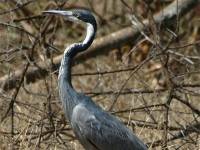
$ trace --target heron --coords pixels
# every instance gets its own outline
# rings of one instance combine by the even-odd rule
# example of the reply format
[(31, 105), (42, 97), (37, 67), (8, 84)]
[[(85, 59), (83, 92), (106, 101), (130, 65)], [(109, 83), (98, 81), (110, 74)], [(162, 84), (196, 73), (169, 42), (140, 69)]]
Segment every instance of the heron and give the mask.
[(71, 82), (71, 70), (73, 59), (77, 54), (86, 50), (89, 48), (93, 41), (97, 30), (97, 24), (95, 18), (90, 11), (84, 10), (66, 10), (68, 11), (60, 10), (47, 10), (42, 12), (45, 14), (54, 15), (63, 17), (74, 22), (83, 23), (87, 25), (87, 33), (85, 39), (81, 42), (72, 44), (65, 49), (61, 62), (59, 70), (58, 81), (58, 85), (59, 97), (63, 107), (66, 116), (70, 123), (71, 127), (77, 138), (83, 147), (87, 150), (147, 150), (146, 145), (125, 125), (115, 117), (94, 103), (91, 98), (75, 90)]

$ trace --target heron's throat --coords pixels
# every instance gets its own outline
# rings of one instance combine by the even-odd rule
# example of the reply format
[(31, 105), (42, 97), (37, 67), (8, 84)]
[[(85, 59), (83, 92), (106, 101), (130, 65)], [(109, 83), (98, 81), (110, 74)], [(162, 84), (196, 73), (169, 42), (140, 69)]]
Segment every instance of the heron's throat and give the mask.
[(79, 43), (75, 43), (66, 48), (65, 52), (64, 53), (64, 57), (68, 58), (73, 59), (73, 57), (77, 55), (79, 53), (84, 51), (89, 48), (89, 47), (92, 43), (95, 36), (96, 30), (96, 24), (93, 24), (87, 23), (87, 33), (85, 39), (84, 38), (83, 42)]
[(96, 30), (96, 24), (93, 24), (93, 25), (89, 23), (87, 23), (87, 33), (85, 38), (83, 42), (79, 44), (81, 44), (82, 45), (83, 51), (87, 49), (92, 43), (95, 36)]

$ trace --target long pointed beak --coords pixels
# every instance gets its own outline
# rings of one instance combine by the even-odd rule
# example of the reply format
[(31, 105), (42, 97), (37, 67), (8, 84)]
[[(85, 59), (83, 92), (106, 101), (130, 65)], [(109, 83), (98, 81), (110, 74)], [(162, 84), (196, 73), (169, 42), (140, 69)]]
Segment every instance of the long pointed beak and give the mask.
[(72, 16), (72, 12), (71, 11), (67, 11), (55, 10), (45, 10), (47, 11), (42, 11), (44, 15), (45, 14), (50, 14), (58, 16), (64, 16), (68, 17)]

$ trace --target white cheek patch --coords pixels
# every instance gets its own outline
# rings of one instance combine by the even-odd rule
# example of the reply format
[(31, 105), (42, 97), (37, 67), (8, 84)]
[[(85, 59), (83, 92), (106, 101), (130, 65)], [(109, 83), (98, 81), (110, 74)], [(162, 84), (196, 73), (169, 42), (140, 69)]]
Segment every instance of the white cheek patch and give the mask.
[(73, 16), (70, 16), (69, 15), (68, 20), (75, 22), (73, 21), (78, 21), (78, 18)]
[(77, 18), (78, 17), (71, 16), (67, 16), (66, 20), (68, 20), (72, 22), (77, 23), (84, 25), (85, 25), (85, 23)]

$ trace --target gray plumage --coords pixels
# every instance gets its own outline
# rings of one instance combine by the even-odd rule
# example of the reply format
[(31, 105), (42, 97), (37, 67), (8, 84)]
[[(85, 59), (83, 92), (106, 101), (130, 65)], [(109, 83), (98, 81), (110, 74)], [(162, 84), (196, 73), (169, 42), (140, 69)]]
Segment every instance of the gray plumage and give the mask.
[(82, 43), (75, 43), (66, 48), (63, 55), (59, 72), (58, 82), (59, 94), (64, 110), (65, 114), (67, 117), (75, 134), (82, 145), (86, 150), (147, 150), (147, 148), (132, 131), (117, 119), (107, 112), (99, 107), (92, 101), (90, 97), (76, 91), (73, 87), (71, 83), (71, 67), (73, 58), (76, 54), (85, 50), (92, 44), (95, 34), (97, 28), (96, 21), (93, 15), (89, 11), (83, 10), (62, 11), (54, 10), (50, 10), (42, 12), (44, 13), (61, 16), (70, 20), (74, 21), (78, 21), (87, 24), (87, 33), (86, 37)]

